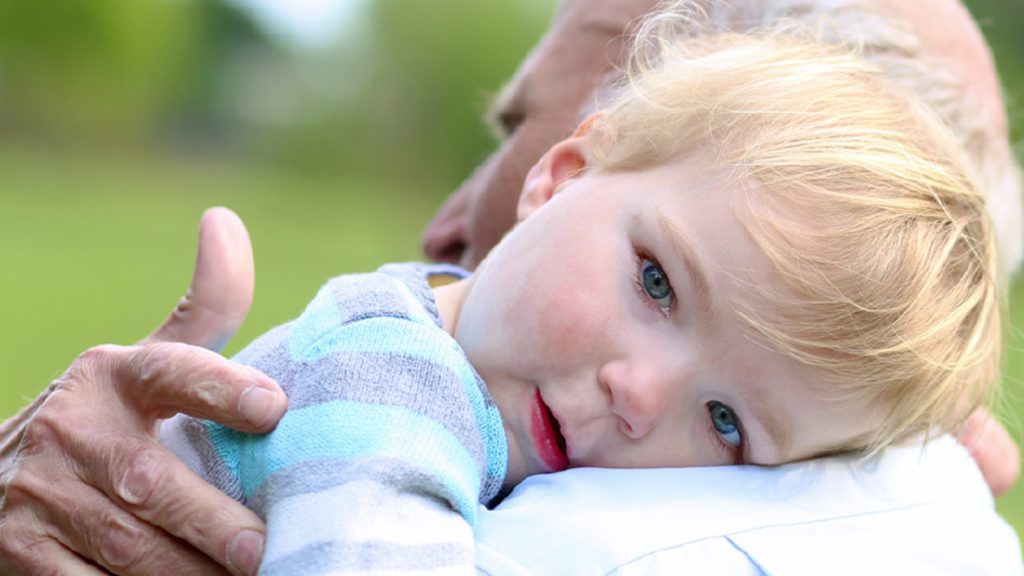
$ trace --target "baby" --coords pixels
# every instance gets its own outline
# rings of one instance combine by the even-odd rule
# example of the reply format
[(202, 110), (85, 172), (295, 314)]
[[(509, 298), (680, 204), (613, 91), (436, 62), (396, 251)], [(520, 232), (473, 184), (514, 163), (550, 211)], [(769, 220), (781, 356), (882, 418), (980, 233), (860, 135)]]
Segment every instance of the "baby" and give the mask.
[(666, 15), (645, 22), (624, 84), (570, 138), (554, 146), (527, 175), (518, 206), (519, 222), (472, 275), (453, 267), (401, 264), (329, 281), (299, 318), (259, 338), (236, 357), (276, 378), (289, 394), (290, 409), (273, 433), (263, 436), (244, 435), (207, 422), (178, 417), (164, 427), (164, 440), (201, 474), (260, 513), (269, 523), (262, 573), (473, 572), (473, 528), (477, 503), (490, 503), (528, 476), (576, 467), (678, 467), (740, 464), (771, 465), (841, 452), (871, 453), (889, 445), (953, 428), (990, 393), (998, 378), (1000, 327), (996, 254), (983, 202), (954, 139), (931, 113), (857, 56), (791, 32), (714, 36), (669, 43), (663, 27), (677, 25)]

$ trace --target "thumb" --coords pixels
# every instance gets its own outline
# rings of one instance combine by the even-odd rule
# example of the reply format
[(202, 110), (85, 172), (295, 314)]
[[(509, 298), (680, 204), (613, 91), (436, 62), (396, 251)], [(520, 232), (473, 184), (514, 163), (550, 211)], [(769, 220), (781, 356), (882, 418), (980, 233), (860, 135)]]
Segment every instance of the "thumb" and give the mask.
[(241, 326), (251, 305), (254, 286), (254, 267), (251, 243), (244, 224), (236, 214), (227, 208), (218, 207), (208, 209), (201, 217), (196, 261), (191, 286), (170, 315), (143, 343), (162, 341), (182, 342), (215, 350), (221, 349)]

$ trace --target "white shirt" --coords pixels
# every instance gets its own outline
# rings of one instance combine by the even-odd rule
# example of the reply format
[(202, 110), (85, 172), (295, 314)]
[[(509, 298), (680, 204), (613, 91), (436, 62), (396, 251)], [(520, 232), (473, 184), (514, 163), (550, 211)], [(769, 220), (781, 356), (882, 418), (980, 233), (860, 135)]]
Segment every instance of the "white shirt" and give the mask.
[(891, 448), (867, 463), (848, 457), (835, 457), (771, 468), (738, 466), (661, 470), (580, 469), (529, 478), (494, 510), (481, 509), (477, 535), (477, 572), (496, 575), (603, 574), (799, 575), (926, 574), (1024, 576), (1019, 539), (1013, 529), (995, 513), (992, 497), (971, 457), (953, 438), (944, 436), (926, 446)]

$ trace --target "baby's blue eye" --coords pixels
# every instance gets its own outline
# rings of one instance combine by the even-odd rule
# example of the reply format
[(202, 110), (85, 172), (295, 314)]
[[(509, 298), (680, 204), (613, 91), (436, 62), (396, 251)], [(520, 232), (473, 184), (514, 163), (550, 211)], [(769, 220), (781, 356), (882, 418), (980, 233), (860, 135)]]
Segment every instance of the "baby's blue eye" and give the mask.
[(717, 401), (713, 401), (708, 404), (709, 414), (713, 425), (715, 429), (728, 444), (738, 448), (742, 443), (739, 420), (734, 411), (729, 407)]
[(668, 277), (659, 265), (647, 259), (643, 259), (641, 265), (640, 273), (641, 277), (641, 283), (644, 290), (655, 302), (662, 310), (667, 312), (671, 307), (673, 299), (673, 291)]

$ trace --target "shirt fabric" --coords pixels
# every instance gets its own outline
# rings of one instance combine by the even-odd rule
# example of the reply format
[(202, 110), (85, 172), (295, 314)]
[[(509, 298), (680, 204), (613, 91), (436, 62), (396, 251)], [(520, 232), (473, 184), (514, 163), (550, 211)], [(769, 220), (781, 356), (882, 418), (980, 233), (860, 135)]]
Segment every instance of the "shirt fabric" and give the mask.
[(736, 466), (642, 470), (575, 469), (528, 478), (493, 510), (481, 509), (477, 538), (477, 558), (479, 574), (508, 576), (580, 574), (597, 575), (807, 576), (918, 575), (1023, 576), (1020, 541), (1014, 531), (996, 512), (989, 490), (969, 453), (953, 438), (945, 435), (924, 446), (889, 447), (874, 459), (862, 461), (854, 457), (831, 457), (773, 467)]
[(288, 394), (290, 408), (272, 433), (263, 436), (238, 433), (214, 423), (179, 416), (164, 424), (162, 440), (206, 479), (265, 518), (268, 531), (261, 574), (472, 573), (474, 564), (473, 528), (478, 518), (478, 505), (494, 499), (501, 487), (507, 468), (507, 444), (498, 411), (478, 374), (470, 365), (458, 344), (444, 330), (427, 277), (439, 273), (465, 275), (459, 268), (392, 263), (371, 274), (341, 276), (328, 282), (298, 319), (269, 331), (240, 352), (235, 359), (275, 378)]

